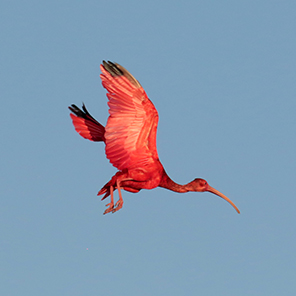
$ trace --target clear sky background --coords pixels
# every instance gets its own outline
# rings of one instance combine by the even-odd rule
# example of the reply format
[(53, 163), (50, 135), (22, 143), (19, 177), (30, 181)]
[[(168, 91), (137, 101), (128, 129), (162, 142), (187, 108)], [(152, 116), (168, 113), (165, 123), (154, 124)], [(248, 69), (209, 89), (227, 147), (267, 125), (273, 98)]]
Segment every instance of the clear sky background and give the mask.
[[(6, 1), (0, 2), (0, 91), (1, 99), (0, 134), (0, 295), (43, 295), (130, 295), (228, 295), (296, 295), (295, 181), (296, 173), (296, 1), (245, 1), (154, 1), (110, 1)], [(116, 171), (105, 157), (103, 143), (93, 143), (82, 138), (74, 130), (69, 115), (68, 105), (85, 103), (92, 115), (104, 125), (108, 116), (107, 99), (99, 77), (99, 65), (103, 59), (118, 62), (128, 69), (140, 82), (159, 111), (158, 150), (161, 161), (172, 180), (184, 184), (200, 176), (232, 200), (241, 211), (240, 215), (225, 201), (209, 193), (195, 193), (179, 194), (159, 188), (134, 194), (123, 191), (125, 204), (121, 211), (103, 216), (106, 202), (95, 195)]]

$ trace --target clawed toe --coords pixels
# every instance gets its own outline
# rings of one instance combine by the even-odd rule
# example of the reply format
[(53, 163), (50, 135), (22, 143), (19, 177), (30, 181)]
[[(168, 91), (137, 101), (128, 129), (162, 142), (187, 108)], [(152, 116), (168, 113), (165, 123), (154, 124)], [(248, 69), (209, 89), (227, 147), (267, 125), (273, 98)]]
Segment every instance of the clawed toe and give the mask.
[[(123, 205), (123, 201), (120, 189), (119, 181), (117, 180), (116, 179), (116, 183), (119, 194), (119, 198), (114, 207), (114, 200), (113, 193), (114, 189), (112, 185), (109, 187), (109, 191), (108, 189), (106, 189), (107, 191), (103, 199), (109, 195), (110, 195), (111, 199), (111, 202), (106, 205), (108, 208), (105, 210), (104, 215), (111, 212), (114, 213), (120, 209), (121, 209)], [(99, 192), (101, 194), (105, 193), (104, 189)]]
[(120, 200), (116, 202), (115, 207), (113, 207), (112, 212), (113, 213), (114, 213), (122, 208), (123, 204), (123, 200)]
[(103, 214), (105, 215), (106, 214), (114, 211), (114, 204), (112, 203), (110, 203), (105, 206), (109, 206), (109, 208), (105, 210)]

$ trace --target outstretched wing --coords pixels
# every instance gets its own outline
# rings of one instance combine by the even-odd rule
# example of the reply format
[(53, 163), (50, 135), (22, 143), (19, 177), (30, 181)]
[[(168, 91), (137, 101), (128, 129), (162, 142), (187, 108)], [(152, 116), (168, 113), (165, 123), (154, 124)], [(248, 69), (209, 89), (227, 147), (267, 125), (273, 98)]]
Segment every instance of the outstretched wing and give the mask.
[(153, 104), (149, 99), (140, 84), (128, 71), (118, 64), (104, 61), (101, 67), (102, 74), (100, 76), (102, 80), (103, 87), (108, 91), (107, 96), (109, 100), (108, 104), (109, 108), (109, 116), (105, 130), (106, 155), (112, 164), (120, 170), (127, 169), (140, 168), (144, 169), (151, 164), (155, 162), (158, 158), (156, 146), (156, 138), (158, 119), (158, 114)]
[(90, 115), (86, 108), (84, 104), (83, 103), (82, 110), (77, 107), (76, 105), (72, 104), (72, 105), (68, 107), (74, 114), (70, 114), (72, 121), (76, 131), (83, 137), (92, 141), (105, 141), (104, 136), (105, 131), (104, 126), (103, 126)]

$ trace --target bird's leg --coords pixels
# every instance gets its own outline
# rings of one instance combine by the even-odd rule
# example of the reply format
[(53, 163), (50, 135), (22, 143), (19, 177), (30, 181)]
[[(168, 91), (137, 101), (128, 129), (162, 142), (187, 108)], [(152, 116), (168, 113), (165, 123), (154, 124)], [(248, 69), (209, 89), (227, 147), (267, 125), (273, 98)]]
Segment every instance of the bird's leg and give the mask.
[(113, 191), (113, 187), (112, 185), (108, 188), (110, 188), (110, 196), (111, 202), (106, 205), (107, 206), (108, 206), (110, 207), (106, 209), (104, 213), (105, 214), (106, 214), (113, 211), (114, 209), (114, 200)]
[(116, 203), (114, 209), (113, 207), (112, 213), (116, 212), (117, 211), (122, 208), (123, 204), (123, 200), (121, 192), (119, 180), (117, 178), (116, 183), (119, 195), (119, 199)]

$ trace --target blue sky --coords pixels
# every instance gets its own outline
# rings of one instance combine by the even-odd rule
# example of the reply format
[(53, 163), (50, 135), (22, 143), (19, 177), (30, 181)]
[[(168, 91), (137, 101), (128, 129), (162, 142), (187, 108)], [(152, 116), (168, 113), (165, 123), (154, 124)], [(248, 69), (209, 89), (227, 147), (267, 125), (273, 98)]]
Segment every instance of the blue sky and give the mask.
[[(1, 1), (0, 6), (1, 39), (0, 72), (1, 115), (0, 176), (0, 295), (157, 295), (294, 295), (296, 291), (295, 185), (296, 169), (295, 157), (296, 145), (296, 26), (295, 1), (77, 1)], [(99, 77), (99, 65), (103, 59), (118, 62), (128, 69), (140, 82), (159, 112), (158, 145), (159, 156), (170, 177), (178, 183), (187, 183), (197, 177), (205, 178), (211, 185), (232, 199), (241, 211), (240, 215), (225, 201), (209, 193), (195, 193), (179, 194), (159, 188), (134, 194), (123, 191), (124, 207), (119, 212), (103, 216), (106, 201), (101, 202), (96, 194), (116, 171), (105, 157), (103, 144), (84, 140), (74, 131), (67, 106), (84, 102), (91, 114), (104, 125), (108, 116), (107, 99)]]

